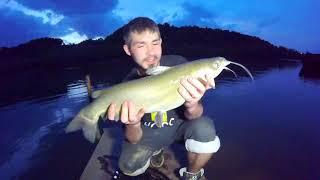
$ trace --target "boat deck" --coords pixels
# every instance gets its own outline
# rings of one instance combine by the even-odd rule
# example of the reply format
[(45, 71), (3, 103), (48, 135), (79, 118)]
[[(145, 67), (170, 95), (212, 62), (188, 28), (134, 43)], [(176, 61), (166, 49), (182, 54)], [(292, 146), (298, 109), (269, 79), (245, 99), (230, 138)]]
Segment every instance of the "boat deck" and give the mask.
[[(121, 143), (123, 139), (121, 127), (119, 126), (113, 126), (115, 127), (104, 128), (102, 136), (97, 145), (81, 176), (80, 180), (102, 180), (112, 179), (117, 169), (117, 164), (118, 160), (121, 150)], [(181, 157), (181, 154), (185, 153), (183, 146), (178, 144), (171, 147), (165, 148), (164, 154), (165, 158), (165, 164), (160, 168), (155, 168), (149, 167), (143, 176), (145, 177), (137, 179), (168, 179), (173, 180), (178, 179), (177, 174), (181, 162), (186, 161), (175, 157)], [(121, 179), (126, 179), (125, 177), (121, 177)]]

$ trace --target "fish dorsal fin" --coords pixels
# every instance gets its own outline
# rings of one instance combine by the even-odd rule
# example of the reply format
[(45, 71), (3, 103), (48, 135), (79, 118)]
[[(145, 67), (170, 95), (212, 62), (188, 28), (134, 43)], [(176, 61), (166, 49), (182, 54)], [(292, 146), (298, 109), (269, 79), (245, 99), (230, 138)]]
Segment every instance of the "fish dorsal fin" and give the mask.
[(97, 91), (93, 91), (91, 97), (91, 98), (95, 99), (99, 97), (102, 93), (102, 90), (95, 90)]
[(167, 70), (171, 68), (172, 67), (164, 66), (157, 66), (155, 67), (154, 67), (147, 69), (146, 74), (149, 75), (157, 75), (162, 73)]

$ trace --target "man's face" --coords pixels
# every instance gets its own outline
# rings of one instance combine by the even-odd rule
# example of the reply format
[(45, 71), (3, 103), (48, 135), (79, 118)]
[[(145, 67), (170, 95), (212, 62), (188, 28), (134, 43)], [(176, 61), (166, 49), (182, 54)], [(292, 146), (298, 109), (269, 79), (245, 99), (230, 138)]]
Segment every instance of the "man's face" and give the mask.
[(156, 32), (152, 32), (147, 30), (141, 33), (137, 33), (135, 32), (130, 34), (131, 41), (129, 45), (125, 44), (123, 48), (128, 55), (132, 57), (135, 62), (144, 70), (159, 65), (162, 52), (162, 50), (161, 45), (162, 41), (159, 34)]

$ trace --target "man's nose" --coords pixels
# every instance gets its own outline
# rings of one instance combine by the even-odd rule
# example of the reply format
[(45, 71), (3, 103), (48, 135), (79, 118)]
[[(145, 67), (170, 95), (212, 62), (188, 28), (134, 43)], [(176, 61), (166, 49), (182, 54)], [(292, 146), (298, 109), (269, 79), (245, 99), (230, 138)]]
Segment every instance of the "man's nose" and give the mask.
[(147, 51), (148, 55), (154, 55), (155, 53), (155, 49), (152, 45), (148, 45)]

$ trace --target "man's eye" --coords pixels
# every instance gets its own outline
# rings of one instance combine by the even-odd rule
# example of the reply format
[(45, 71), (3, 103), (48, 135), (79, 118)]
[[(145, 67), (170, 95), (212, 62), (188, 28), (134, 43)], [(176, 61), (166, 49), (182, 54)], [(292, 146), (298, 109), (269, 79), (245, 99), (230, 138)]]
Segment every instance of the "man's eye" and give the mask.
[(159, 45), (160, 43), (159, 39), (158, 41), (154, 41), (153, 44), (154, 45)]

